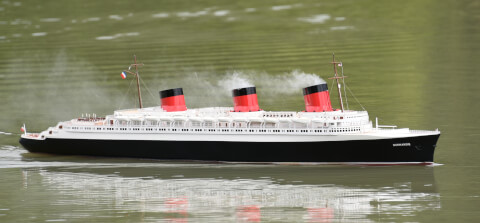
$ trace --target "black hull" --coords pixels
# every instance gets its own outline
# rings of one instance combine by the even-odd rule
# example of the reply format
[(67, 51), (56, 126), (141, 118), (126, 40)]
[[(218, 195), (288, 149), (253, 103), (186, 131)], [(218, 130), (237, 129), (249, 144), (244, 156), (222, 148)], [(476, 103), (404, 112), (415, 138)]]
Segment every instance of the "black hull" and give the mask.
[(397, 139), (367, 140), (341, 141), (311, 142), (253, 142), (171, 141), (108, 140), (62, 139), (52, 139), (40, 140), (21, 138), (20, 142), (29, 152), (69, 155), (78, 155), (139, 158), (174, 160), (193, 160), (216, 161), (245, 162), (366, 162), (377, 162), (381, 163), (400, 162), (433, 162), (434, 152), (439, 135), (431, 135)]

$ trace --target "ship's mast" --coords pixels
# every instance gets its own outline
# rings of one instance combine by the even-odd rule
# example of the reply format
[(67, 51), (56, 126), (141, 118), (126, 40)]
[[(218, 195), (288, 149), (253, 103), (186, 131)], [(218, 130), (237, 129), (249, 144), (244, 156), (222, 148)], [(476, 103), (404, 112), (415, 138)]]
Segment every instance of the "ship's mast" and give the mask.
[(340, 88), (341, 88), (340, 84), (338, 80), (339, 79), (343, 79), (347, 76), (343, 76), (343, 72), (341, 78), (339, 75), (338, 77), (337, 69), (337, 65), (342, 63), (340, 62), (336, 62), (335, 60), (335, 56), (333, 53), (333, 59), (331, 63), (333, 64), (335, 76), (328, 79), (335, 79), (336, 81), (339, 96), (339, 100), (342, 112), (344, 112), (344, 109), (342, 96)]
[[(143, 108), (142, 103), (141, 92), (140, 87), (138, 67), (141, 66), (145, 65), (137, 63), (137, 59), (135, 54), (134, 56), (134, 64), (131, 64), (128, 69), (129, 70), (125, 70), (125, 72), (132, 74), (136, 77), (137, 87), (138, 93), (139, 105), (140, 109)], [(132, 67), (133, 65), (135, 68), (135, 72), (131, 72), (130, 70)]]

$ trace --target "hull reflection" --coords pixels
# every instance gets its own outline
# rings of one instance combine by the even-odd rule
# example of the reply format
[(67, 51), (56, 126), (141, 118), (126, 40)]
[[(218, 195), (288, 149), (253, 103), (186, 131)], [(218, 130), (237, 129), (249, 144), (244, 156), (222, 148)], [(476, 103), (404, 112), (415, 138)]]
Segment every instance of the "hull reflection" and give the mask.
[[(89, 166), (53, 167), (39, 170), (25, 169), (26, 181), (36, 181), (44, 187), (62, 194), (62, 198), (55, 201), (53, 205), (79, 205), (86, 208), (105, 209), (104, 205), (109, 204), (114, 212), (139, 212), (145, 221), (162, 219), (172, 222), (193, 222), (205, 220), (221, 222), (230, 221), (250, 222), (269, 221), (297, 221), (302, 218), (305, 222), (332, 222), (340, 220), (367, 221), (377, 221), (393, 215), (412, 215), (427, 210), (435, 210), (441, 207), (439, 195), (436, 190), (432, 167), (340, 167), (253, 165), (225, 165), (166, 163), (126, 163), (122, 164), (108, 164)], [(73, 214), (70, 218), (82, 218)], [(152, 219), (147, 216), (157, 216)], [(92, 203), (93, 198), (98, 202)]]

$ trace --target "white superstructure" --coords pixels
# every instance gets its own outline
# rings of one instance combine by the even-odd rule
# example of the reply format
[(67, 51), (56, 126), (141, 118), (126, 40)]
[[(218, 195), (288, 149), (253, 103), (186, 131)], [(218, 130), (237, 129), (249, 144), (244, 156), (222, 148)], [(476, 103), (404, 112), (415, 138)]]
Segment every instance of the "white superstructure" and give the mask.
[(373, 126), (366, 111), (362, 111), (304, 112), (259, 111), (255, 112), (234, 112), (232, 107), (215, 107), (194, 109), (178, 112), (166, 112), (160, 107), (148, 107), (150, 108), (119, 110), (103, 118), (90, 117), (73, 119), (69, 121), (60, 122), (56, 125), (38, 134), (30, 134), (30, 136), (40, 139), (51, 138), (102, 139), (145, 140), (160, 140), (207, 141), (258, 141), (262, 142), (322, 141), (357, 140), (364, 140), (389, 137), (403, 137), (407, 135), (416, 136), (435, 132), (431, 131), (412, 131), (407, 128), (398, 129), (394, 128), (377, 128)]

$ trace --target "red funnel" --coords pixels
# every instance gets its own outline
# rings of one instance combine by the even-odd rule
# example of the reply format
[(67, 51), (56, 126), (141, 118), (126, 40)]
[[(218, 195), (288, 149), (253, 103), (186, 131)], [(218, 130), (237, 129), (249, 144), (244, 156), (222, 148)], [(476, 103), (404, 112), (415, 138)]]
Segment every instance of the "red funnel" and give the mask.
[(303, 87), (303, 92), (306, 109), (305, 111), (308, 112), (316, 112), (333, 111), (332, 108), (328, 90), (328, 87), (326, 83), (316, 85), (304, 88)]
[(257, 98), (256, 89), (255, 87), (246, 87), (248, 88), (244, 88), (234, 89), (232, 92), (234, 103), (234, 111), (237, 112), (247, 112), (260, 111)]
[(181, 111), (183, 111), (187, 110), (184, 97), (182, 88), (174, 88), (176, 89), (171, 89), (160, 91), (161, 105), (162, 109), (168, 112)]

